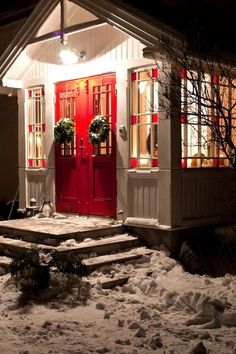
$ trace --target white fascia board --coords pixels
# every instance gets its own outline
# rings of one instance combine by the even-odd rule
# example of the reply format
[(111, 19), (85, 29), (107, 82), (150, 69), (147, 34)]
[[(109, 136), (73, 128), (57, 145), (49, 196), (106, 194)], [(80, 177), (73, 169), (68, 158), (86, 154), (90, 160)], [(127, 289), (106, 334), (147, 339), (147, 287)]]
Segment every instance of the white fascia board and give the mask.
[(37, 32), (46, 19), (55, 7), (58, 4), (59, 0), (41, 0), (36, 7), (32, 13), (24, 24), (21, 29), (16, 36), (8, 46), (0, 58), (0, 79), (4, 79), (3, 78), (20, 54), (25, 48), (29, 42)]
[(4, 77), (2, 81), (2, 85), (5, 87), (11, 88), (15, 88), (18, 89), (23, 88), (23, 84), (21, 80), (7, 79), (9, 78)]

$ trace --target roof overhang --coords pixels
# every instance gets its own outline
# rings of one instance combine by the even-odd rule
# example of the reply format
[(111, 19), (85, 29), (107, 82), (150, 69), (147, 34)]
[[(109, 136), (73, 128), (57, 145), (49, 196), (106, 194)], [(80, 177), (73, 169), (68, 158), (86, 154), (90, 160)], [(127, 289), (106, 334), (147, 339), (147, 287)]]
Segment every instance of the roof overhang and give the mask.
[(22, 27), (14, 39), (5, 50), (0, 59), (0, 80), (2, 80), (4, 76), (23, 50), (25, 49), (29, 42), (35, 35), (42, 25), (46, 19), (50, 14), (58, 3), (58, 0), (41, 0), (27, 20)]
[[(74, 3), (95, 15), (99, 19), (90, 26), (101, 25), (101, 21), (105, 22), (113, 26), (119, 30), (135, 38), (148, 47), (159, 47), (160, 41), (164, 41), (166, 37), (171, 38), (180, 47), (183, 40), (182, 35), (174, 30), (172, 32), (166, 29), (166, 26), (159, 24), (153, 24), (137, 15), (131, 11), (128, 11), (110, 0), (99, 0), (99, 2), (95, 2), (94, 0), (68, 0)], [(3, 54), (0, 59), (0, 80), (2, 80), (15, 61), (28, 44), (47, 40), (53, 37), (52, 33), (45, 34), (44, 36), (36, 37), (36, 35), (40, 28), (60, 1), (61, 0), (41, 0), (14, 39), (9, 45)], [(83, 25), (72, 26), (67, 28), (68, 31), (79, 31)]]

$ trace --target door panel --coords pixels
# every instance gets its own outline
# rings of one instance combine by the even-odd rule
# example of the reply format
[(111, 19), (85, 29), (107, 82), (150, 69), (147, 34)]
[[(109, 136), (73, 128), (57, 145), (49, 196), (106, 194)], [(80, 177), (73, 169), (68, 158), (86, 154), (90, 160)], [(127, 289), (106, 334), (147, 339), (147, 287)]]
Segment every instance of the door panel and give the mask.
[[(75, 183), (73, 182), (77, 180), (76, 144), (76, 140), (75, 137), (70, 144), (66, 146), (63, 144), (59, 146), (56, 146), (55, 152), (56, 172), (56, 186), (57, 208), (59, 211), (72, 212), (77, 212), (77, 188)], [(61, 83), (57, 84), (55, 92), (56, 96), (56, 112), (55, 110), (56, 122), (61, 118), (67, 117), (72, 119), (75, 125), (76, 123), (76, 88), (74, 82), (69, 82), (65, 83)]]
[(97, 146), (90, 145), (90, 172), (89, 176), (90, 184), (91, 185), (89, 198), (91, 214), (96, 212), (102, 215), (107, 215), (116, 216), (116, 188), (116, 136), (115, 132), (116, 116), (116, 107), (115, 84), (115, 76), (111, 76), (109, 77), (102, 77), (95, 79), (93, 79), (89, 88), (90, 96), (89, 95), (90, 101), (90, 115), (91, 119), (98, 115), (104, 115), (109, 123), (110, 127), (110, 132), (107, 141)]
[[(116, 114), (115, 77), (112, 73), (102, 76), (60, 83), (56, 84), (56, 121), (64, 117), (69, 117), (74, 120), (76, 131), (75, 137), (70, 146), (56, 146), (56, 184), (57, 210), (85, 214), (112, 216), (116, 216), (116, 138), (115, 134)], [(91, 121), (97, 114), (105, 116), (110, 126), (110, 130), (107, 141), (95, 146), (90, 143), (88, 139), (88, 128)]]

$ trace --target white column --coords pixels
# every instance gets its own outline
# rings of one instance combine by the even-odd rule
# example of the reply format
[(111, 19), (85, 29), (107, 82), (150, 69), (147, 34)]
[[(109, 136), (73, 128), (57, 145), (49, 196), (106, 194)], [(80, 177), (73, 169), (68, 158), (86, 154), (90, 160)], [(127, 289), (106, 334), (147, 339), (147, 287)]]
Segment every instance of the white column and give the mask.
[(160, 86), (159, 92), (161, 109), (159, 117), (159, 213), (158, 218), (159, 224), (171, 227), (173, 227), (181, 225), (182, 219), (182, 181), (181, 158), (181, 134), (180, 111), (180, 98), (181, 100), (180, 84), (177, 88), (176, 81), (171, 82), (173, 73), (177, 78), (178, 70), (173, 64), (163, 63), (162, 68), (159, 73), (161, 82), (165, 81), (166, 84)]

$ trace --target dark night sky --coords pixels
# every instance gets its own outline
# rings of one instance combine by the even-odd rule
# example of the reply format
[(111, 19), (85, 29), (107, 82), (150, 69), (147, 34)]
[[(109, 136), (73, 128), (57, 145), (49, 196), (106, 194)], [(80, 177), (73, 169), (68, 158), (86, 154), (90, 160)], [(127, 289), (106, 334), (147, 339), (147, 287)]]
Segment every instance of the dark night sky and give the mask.
[[(148, 16), (153, 17), (170, 25), (187, 34), (191, 42), (197, 34), (205, 46), (218, 47), (225, 49), (229, 49), (236, 48), (235, 29), (236, 0), (147, 0), (114, 0), (114, 2), (121, 3), (125, 6), (131, 6), (138, 8), (140, 16), (143, 16), (142, 11)], [(0, 26), (15, 19), (28, 16), (39, 0), (2, 0), (0, 6)]]
[(21, 18), (28, 16), (32, 10), (39, 0), (1, 0), (0, 7), (0, 26)]

